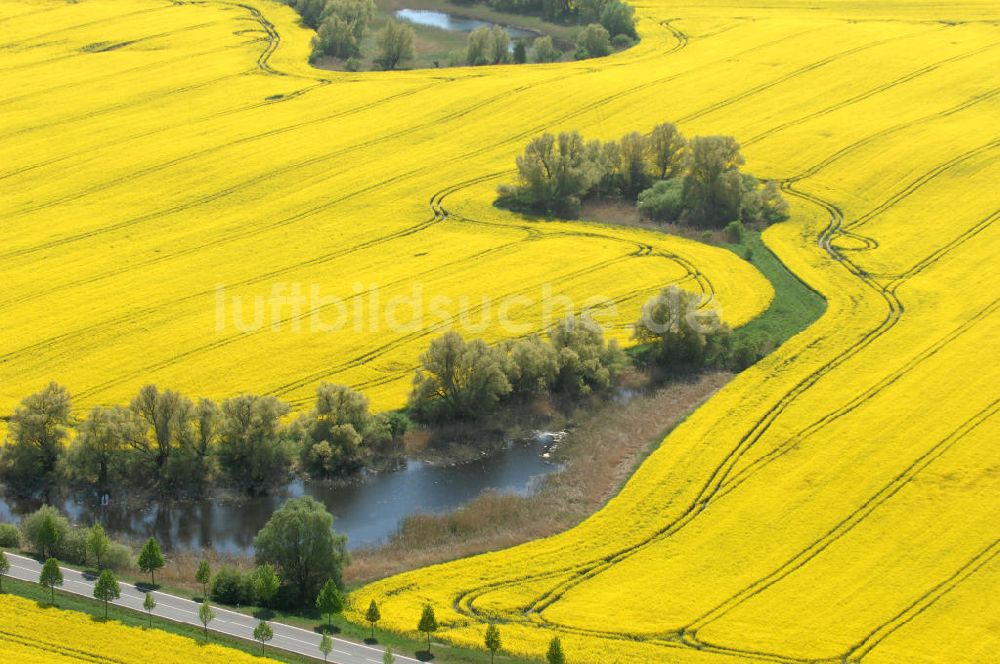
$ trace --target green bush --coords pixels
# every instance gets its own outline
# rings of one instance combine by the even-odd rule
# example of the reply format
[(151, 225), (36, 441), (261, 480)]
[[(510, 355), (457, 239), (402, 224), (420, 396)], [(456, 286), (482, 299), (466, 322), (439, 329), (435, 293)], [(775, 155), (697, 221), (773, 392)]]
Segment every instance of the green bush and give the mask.
[(106, 567), (113, 570), (118, 571), (126, 570), (132, 567), (133, 562), (132, 551), (128, 546), (113, 541), (102, 559), (102, 564)]
[(655, 182), (652, 187), (641, 192), (638, 197), (638, 209), (643, 216), (656, 221), (665, 222), (672, 222), (678, 220), (683, 210), (683, 183), (679, 178)]
[(619, 50), (623, 50), (632, 46), (634, 41), (626, 35), (622, 34), (617, 34), (612, 38), (611, 43), (614, 48)]
[(610, 54), (611, 50), (610, 35), (607, 29), (599, 24), (592, 24), (583, 28), (578, 35), (576, 42), (578, 54), (583, 53), (587, 53), (583, 58), (577, 57), (577, 59), (583, 59), (586, 57), (602, 57)]
[(349, 57), (345, 63), (345, 70), (349, 72), (357, 72), (360, 70), (361, 64), (359, 60), (354, 57)]
[(742, 242), (745, 230), (743, 223), (739, 220), (735, 220), (726, 225), (724, 229), (724, 233), (728, 242), (736, 244)]
[(235, 605), (243, 603), (252, 603), (253, 593), (249, 577), (232, 567), (224, 567), (217, 572), (212, 582), (210, 595), (212, 600), (224, 604)]
[(33, 513), (27, 516), (22, 520), (21, 529), (30, 550), (44, 557), (51, 557), (59, 554), (61, 541), (67, 536), (70, 529), (68, 520), (53, 507), (45, 505)]
[(89, 531), (83, 528), (70, 528), (62, 540), (57, 547), (57, 557), (61, 560), (72, 564), (83, 565), (87, 565), (87, 549), (86, 544)]
[(15, 525), (7, 523), (2, 523), (0, 526), (0, 547), (13, 548), (18, 548), (20, 545), (20, 532)]

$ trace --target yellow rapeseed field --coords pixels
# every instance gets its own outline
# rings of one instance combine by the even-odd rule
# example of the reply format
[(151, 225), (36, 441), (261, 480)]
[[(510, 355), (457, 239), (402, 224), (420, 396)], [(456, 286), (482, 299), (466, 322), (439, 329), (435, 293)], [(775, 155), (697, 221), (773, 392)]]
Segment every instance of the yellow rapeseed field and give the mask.
[[(351, 595), (357, 609), (379, 600), (384, 626), (413, 634), (423, 604), (432, 603), (443, 626), (437, 637), (478, 647), (487, 621), (500, 621), (506, 649), (537, 657), (558, 634), (572, 662), (775, 662), (982, 663), (1000, 653), (1000, 623), (995, 610), (1000, 572), (1000, 475), (998, 273), (1000, 145), (1000, 11), (992, 0), (643, 1), (636, 4), (642, 43), (611, 58), (560, 64), (371, 74), (323, 74), (305, 65), (308, 37), (290, 10), (265, 0), (172, 3), (164, 0), (9, 0), (0, 5), (0, 218), (5, 235), (0, 251), (0, 413), (52, 378), (69, 384), (79, 407), (125, 400), (145, 381), (217, 398), (239, 391), (268, 392), (302, 404), (320, 379), (355, 385), (382, 407), (400, 405), (419, 351), (437, 331), (460, 324), (465, 296), (473, 323), (481, 319), (483, 297), (536, 296), (546, 287), (578, 303), (597, 295), (616, 305), (603, 321), (624, 339), (643, 299), (669, 281), (713, 295), (731, 325), (762, 312), (773, 293), (759, 274), (729, 252), (636, 229), (518, 219), (489, 205), (525, 140), (544, 130), (574, 129), (602, 139), (672, 119), (687, 135), (727, 133), (742, 143), (752, 173), (783, 181), (793, 218), (766, 231), (766, 244), (829, 303), (822, 319), (732, 382), (670, 434), (607, 507), (567, 533), (518, 547), (382, 580)], [(367, 315), (373, 290), (385, 301), (412, 294), (450, 297), (442, 317), (389, 328), (384, 320), (320, 331), (310, 323), (337, 318), (337, 305), (271, 297), (317, 286)], [(527, 331), (539, 327), (545, 313), (527, 305), (514, 312)], [(493, 341), (509, 334), (487, 320), (481, 334)], [(252, 324), (255, 298), (264, 306), (261, 323)]]
[[(401, 406), (419, 356), (432, 338), (450, 327), (493, 341), (542, 329), (570, 305), (578, 310), (597, 297), (596, 317), (625, 342), (643, 302), (668, 282), (712, 295), (729, 323), (738, 326), (766, 308), (773, 291), (753, 268), (727, 251), (639, 230), (521, 220), (490, 207), (497, 185), (511, 178), (515, 158), (529, 138), (545, 130), (579, 129), (608, 137), (622, 133), (622, 123), (643, 131), (670, 114), (651, 106), (667, 87), (658, 68), (595, 70), (592, 64), (412, 72), (339, 74), (309, 68), (306, 60), (310, 35), (290, 8), (274, 2), (173, 2), (166, 0), (13, 0), (0, 6), (0, 150), (0, 210), (5, 240), (0, 250), (0, 414), (10, 414), (19, 399), (55, 379), (70, 387), (76, 409), (127, 401), (148, 381), (198, 396), (222, 398), (242, 392), (274, 394), (301, 407), (323, 380), (350, 385), (367, 393), (376, 409)], [(635, 49), (648, 62), (663, 44)], [(636, 103), (651, 112), (635, 115)]]
[(159, 630), (147, 630), (123, 625), (114, 621), (100, 622), (83, 613), (41, 607), (32, 601), (9, 595), (0, 595), (0, 614), (3, 618), (0, 628), (0, 661), (24, 664), (67, 664), (71, 662), (113, 662), (119, 664), (143, 664), (152, 660), (164, 664), (188, 664), (192, 662), (207, 664), (232, 664), (275, 661), (243, 653), (234, 649), (210, 644), (206, 645)]

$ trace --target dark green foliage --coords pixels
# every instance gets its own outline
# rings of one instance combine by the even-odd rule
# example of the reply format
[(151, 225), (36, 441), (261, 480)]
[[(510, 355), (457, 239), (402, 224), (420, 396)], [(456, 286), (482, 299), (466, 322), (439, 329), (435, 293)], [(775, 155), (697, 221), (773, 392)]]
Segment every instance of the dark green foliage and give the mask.
[(696, 226), (720, 228), (730, 221), (739, 218), (742, 189), (742, 178), (738, 168), (745, 163), (736, 140), (729, 136), (704, 136), (694, 138), (691, 143), (691, 157), (689, 171), (684, 183), (684, 203), (689, 220)]
[(472, 420), (493, 410), (502, 398), (511, 392), (511, 387), (505, 371), (505, 357), (499, 349), (491, 347), (478, 339), (467, 342), (457, 332), (451, 331), (432, 341), (429, 349), (421, 357), (421, 369), (417, 371), (409, 401), (410, 409), (418, 418), (426, 420)]
[(150, 574), (151, 584), (155, 584), (155, 571), (165, 566), (165, 561), (160, 549), (159, 545), (155, 539), (151, 537), (146, 542), (137, 559), (137, 565), (140, 570)]
[(4, 523), (0, 523), (0, 547), (17, 548), (20, 546), (20, 532), (15, 524)]
[(555, 48), (551, 37), (546, 35), (535, 39), (532, 43), (530, 54), (530, 59), (534, 62), (541, 63), (554, 62), (559, 60), (562, 55), (560, 51)]
[(547, 664), (566, 664), (566, 659), (561, 645), (561, 641), (558, 637), (554, 637), (551, 641), (546, 654), (546, 658)]
[(725, 348), (729, 334), (728, 329), (714, 310), (703, 308), (700, 296), (675, 286), (669, 286), (645, 304), (640, 320), (635, 325), (635, 337), (639, 342), (651, 345), (649, 359), (661, 366), (671, 370), (692, 371), (714, 363)]
[(110, 570), (103, 570), (100, 575), (94, 586), (93, 594), (94, 598), (104, 603), (105, 607), (105, 620), (108, 616), (108, 603), (119, 598), (120, 598), (120, 587), (117, 580), (114, 575)]
[(638, 197), (638, 210), (644, 217), (661, 222), (674, 222), (679, 220), (683, 212), (683, 181), (679, 179), (659, 180), (653, 186), (641, 192)]
[(70, 420), (70, 397), (67, 389), (53, 382), (41, 391), (25, 398), (10, 417), (8, 439), (0, 451), (0, 476), (9, 491), (21, 495), (30, 495), (53, 484), (58, 463), (64, 452), (64, 445)]
[(595, 173), (592, 165), (589, 161), (583, 140), (578, 132), (563, 132), (556, 137), (547, 133), (531, 140), (522, 155), (517, 158), (518, 182), (517, 186), (501, 185), (499, 204), (515, 209), (571, 217), (578, 214), (581, 200), (590, 190), (594, 183)]
[(38, 510), (22, 519), (21, 528), (29, 547), (42, 557), (51, 557), (59, 553), (61, 544), (66, 538), (70, 530), (68, 520), (53, 507), (44, 505)]
[(243, 395), (225, 400), (222, 404), (223, 424), (220, 432), (219, 453), (220, 465), (234, 485), (250, 493), (259, 493), (287, 478), (291, 464), (292, 452), (287, 433), (281, 423), (281, 418), (288, 413), (289, 407), (272, 396)]
[(582, 29), (578, 35), (576, 40), (577, 52), (577, 59), (583, 59), (595, 57), (602, 57), (611, 53), (610, 33), (603, 25), (597, 24), (590, 24)]
[(236, 569), (228, 567), (222, 567), (212, 579), (210, 596), (212, 600), (222, 604), (235, 605), (253, 603), (253, 588), (248, 576), (241, 573)]
[(261, 643), (261, 654), (263, 655), (265, 651), (265, 644), (274, 637), (273, 631), (266, 621), (262, 621), (254, 628), (253, 635), (255, 640)]
[(381, 619), (381, 614), (378, 606), (375, 600), (372, 599), (366, 612), (365, 619), (371, 626), (371, 638), (374, 639), (375, 635), (375, 626)]
[(456, 332), (449, 332), (433, 341), (430, 349), (423, 357), (423, 370), (417, 375), (408, 406), (416, 417), (434, 421), (472, 420), (483, 416), (507, 399), (528, 398), (550, 392), (558, 392), (577, 397), (608, 388), (616, 375), (627, 363), (627, 359), (614, 340), (605, 343), (602, 327), (588, 317), (568, 316), (551, 327), (548, 342), (535, 335), (491, 347), (477, 339), (467, 342)]
[(316, 598), (315, 604), (321, 615), (325, 617), (327, 621), (327, 629), (331, 627), (333, 616), (342, 612), (344, 607), (344, 597), (339, 587), (337, 582), (332, 579), (328, 579), (320, 590)]
[(775, 182), (762, 183), (738, 170), (744, 161), (734, 138), (722, 136), (697, 137), (689, 144), (673, 123), (660, 123), (648, 136), (632, 131), (617, 141), (591, 141), (585, 144), (577, 132), (560, 134), (558, 143), (550, 133), (531, 140), (524, 154), (517, 158), (518, 183), (499, 186), (497, 204), (514, 210), (572, 217), (578, 214), (583, 199), (638, 199), (639, 211), (649, 219), (697, 225), (703, 228), (721, 228), (727, 223), (740, 219), (748, 223), (770, 223), (787, 217), (787, 206)]
[(203, 590), (202, 594), (203, 598), (207, 595), (208, 589), (208, 585), (211, 581), (212, 577), (211, 567), (208, 561), (203, 558), (199, 563), (195, 576), (196, 582), (202, 584)]
[(634, 12), (633, 7), (618, 0), (606, 0), (600, 15), (599, 22), (607, 31), (610, 35), (615, 36), (623, 35), (629, 38), (634, 39), (638, 37), (635, 27)]
[(491, 664), (495, 659), (496, 652), (499, 652), (502, 647), (502, 642), (500, 632), (496, 625), (491, 622), (487, 627), (484, 637), (484, 645), (491, 655)]
[(58, 562), (55, 558), (49, 557), (45, 562), (40, 572), (39, 580), (39, 584), (50, 590), (50, 603), (54, 603), (54, 593), (55, 587), (63, 585), (63, 576), (59, 566)]
[(302, 465), (314, 477), (332, 477), (353, 473), (364, 467), (372, 454), (366, 438), (377, 438), (385, 434), (377, 428), (377, 423), (369, 413), (367, 398), (345, 386), (322, 383), (317, 388), (315, 406), (310, 413), (301, 417), (296, 426), (297, 437), (301, 440)]
[(417, 626), (418, 631), (425, 633), (427, 638), (427, 652), (431, 653), (431, 646), (430, 642), (431, 634), (435, 632), (439, 627), (433, 607), (429, 604), (424, 606), (422, 613)]
[(524, 64), (527, 60), (527, 48), (524, 40), (519, 38), (514, 45), (512, 56), (514, 64)]
[(551, 341), (558, 358), (558, 373), (553, 389), (572, 395), (584, 395), (610, 387), (614, 377), (628, 362), (615, 340), (605, 343), (602, 327), (588, 317), (567, 317), (553, 326), (549, 333)]
[(379, 48), (379, 54), (376, 60), (383, 69), (392, 70), (400, 63), (412, 59), (414, 55), (413, 45), (414, 35), (413, 29), (407, 25), (394, 20), (390, 19), (383, 30), (377, 35), (377, 44)]
[[(313, 24), (306, 20), (306, 14), (302, 13), (304, 22), (318, 30), (312, 41), (313, 50), (311, 58), (315, 59), (323, 55), (345, 58), (360, 56), (359, 45), (375, 12), (374, 0), (326, 0), (317, 23)], [(406, 53), (393, 51), (393, 67)], [(394, 49), (402, 44), (393, 44)], [(305, 9), (312, 10), (310, 5)], [(394, 35), (402, 34), (394, 31)]]
[(290, 499), (273, 514), (254, 540), (257, 565), (272, 563), (281, 573), (283, 596), (290, 605), (300, 605), (311, 601), (317, 594), (322, 584), (331, 578), (340, 587), (343, 567), (350, 561), (346, 536), (333, 532), (333, 518), (322, 504), (310, 497)]

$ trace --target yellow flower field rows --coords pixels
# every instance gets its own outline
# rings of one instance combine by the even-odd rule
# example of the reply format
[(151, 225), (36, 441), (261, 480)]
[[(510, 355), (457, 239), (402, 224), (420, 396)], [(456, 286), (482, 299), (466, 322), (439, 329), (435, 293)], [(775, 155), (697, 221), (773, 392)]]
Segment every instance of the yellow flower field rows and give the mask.
[(209, 664), (273, 661), (221, 646), (200, 644), (190, 639), (158, 630), (146, 630), (113, 622), (98, 622), (88, 615), (77, 612), (41, 607), (34, 602), (10, 595), (0, 595), (0, 615), (4, 616), (0, 630), (0, 661), (24, 664), (57, 664), (73, 662), (113, 662), (119, 664), (141, 664), (152, 659), (165, 664), (197, 662)]
[(173, 3), (162, 0), (89, 0), (81, 4), (17, 0), (0, 8), (0, 67), (6, 86), (0, 97), (0, 134), (4, 151), (0, 205), (6, 239), (0, 250), (2, 345), (0, 349), (0, 413), (9, 413), (19, 399), (53, 378), (70, 386), (77, 407), (127, 401), (146, 381), (217, 399), (240, 392), (272, 393), (301, 405), (323, 379), (364, 389), (378, 409), (402, 404), (418, 357), (433, 336), (452, 326), (491, 340), (541, 330), (564, 309), (545, 310), (543, 296), (580, 308), (594, 297), (605, 299), (597, 317), (625, 342), (643, 301), (668, 282), (706, 292), (735, 326), (767, 308), (772, 289), (752, 267), (726, 251), (639, 231), (572, 224), (524, 223), (486, 207), (472, 219), (449, 216), (449, 207), (469, 197), (488, 202), (528, 138), (546, 129), (596, 126), (611, 134), (627, 119), (642, 128), (654, 119), (629, 117), (630, 104), (656, 97), (632, 92), (618, 104), (613, 98), (660, 74), (601, 78), (590, 66), (503, 68), (486, 77), (472, 70), (346, 75), (310, 70), (305, 63), (309, 34), (297, 26), (293, 11), (275, 3)]
[[(546, 288), (579, 304), (596, 295), (615, 305), (601, 320), (623, 339), (644, 298), (669, 281), (714, 295), (730, 325), (744, 323), (768, 306), (771, 288), (747, 263), (724, 251), (636, 229), (522, 220), (489, 205), (525, 140), (543, 130), (575, 129), (602, 139), (671, 119), (688, 135), (724, 133), (736, 135), (755, 175), (782, 180), (793, 218), (766, 231), (765, 241), (794, 272), (828, 299), (827, 311), (817, 323), (737, 378), (671, 433), (606, 508), (564, 535), (387, 579), (354, 592), (361, 610), (377, 597), (387, 627), (412, 633), (424, 602), (435, 606), (445, 640), (479, 646), (486, 621), (500, 621), (506, 648), (538, 657), (558, 634), (573, 662), (986, 662), (1000, 650), (1000, 623), (992, 610), (1000, 571), (1000, 471), (999, 273), (991, 266), (998, 247), (1000, 152), (1000, 15), (994, 2), (783, 1), (636, 2), (642, 42), (608, 59), (548, 65), (344, 75), (311, 71), (305, 63), (309, 37), (289, 10), (266, 0), (177, 4), (156, 0), (14, 0), (0, 5), (0, 229), (0, 414), (51, 378), (69, 384), (80, 407), (123, 400), (149, 380), (197, 395), (223, 397), (237, 391), (272, 392), (301, 405), (321, 379), (355, 385), (382, 407), (400, 405), (419, 352), (440, 329), (480, 322), (490, 298), (537, 297)], [(450, 297), (443, 316), (395, 326), (367, 319), (372, 290), (385, 302), (412, 293), (416, 283), (425, 295)], [(316, 286), (360, 314), (339, 330), (310, 329), (337, 317), (338, 307), (318, 298), (299, 307), (285, 299), (255, 327), (252, 302)], [(480, 333), (491, 340), (540, 328), (545, 312), (526, 305), (513, 310), (517, 333), (486, 321)], [(233, 296), (243, 298), (242, 322), (233, 322)]]

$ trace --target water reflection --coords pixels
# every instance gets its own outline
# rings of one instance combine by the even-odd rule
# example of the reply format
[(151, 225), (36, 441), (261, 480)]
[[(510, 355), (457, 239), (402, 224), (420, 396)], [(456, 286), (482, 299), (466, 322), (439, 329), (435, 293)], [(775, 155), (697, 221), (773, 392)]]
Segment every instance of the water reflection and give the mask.
[[(467, 463), (441, 467), (410, 459), (400, 471), (367, 475), (353, 483), (336, 486), (296, 481), (273, 495), (252, 498), (238, 504), (227, 504), (214, 501), (154, 504), (144, 509), (134, 509), (113, 502), (103, 506), (97, 501), (63, 500), (60, 506), (73, 522), (84, 524), (100, 521), (109, 532), (138, 539), (154, 536), (166, 550), (213, 548), (225, 553), (251, 553), (253, 538), (274, 511), (288, 498), (309, 495), (324, 503), (336, 518), (335, 527), (348, 535), (351, 548), (378, 543), (390, 535), (404, 517), (417, 512), (450, 510), (468, 502), (485, 490), (492, 489), (525, 495), (533, 491), (542, 477), (558, 468), (545, 457), (547, 439), (541, 435), (537, 440), (513, 443), (497, 454)], [(0, 521), (16, 521), (18, 516), (38, 508), (37, 502), (2, 499), (0, 503)]]
[[(490, 21), (453, 16), (447, 13), (430, 10), (400, 9), (395, 12), (396, 18), (418, 25), (424, 25), (457, 32), (470, 32), (476, 28), (483, 27), (491, 28), (497, 24)], [(502, 26), (512, 39), (524, 38), (528, 39), (538, 36), (539, 33), (519, 28), (507, 26)]]

